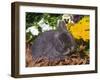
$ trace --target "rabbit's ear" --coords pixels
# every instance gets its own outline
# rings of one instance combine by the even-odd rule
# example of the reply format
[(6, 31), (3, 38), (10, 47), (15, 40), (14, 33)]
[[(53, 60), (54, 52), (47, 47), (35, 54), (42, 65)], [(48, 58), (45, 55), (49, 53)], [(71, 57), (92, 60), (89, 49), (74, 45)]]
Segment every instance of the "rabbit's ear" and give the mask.
[(58, 20), (57, 24), (58, 30), (64, 30), (65, 31), (66, 30), (67, 32), (67, 29), (65, 21), (61, 20)]

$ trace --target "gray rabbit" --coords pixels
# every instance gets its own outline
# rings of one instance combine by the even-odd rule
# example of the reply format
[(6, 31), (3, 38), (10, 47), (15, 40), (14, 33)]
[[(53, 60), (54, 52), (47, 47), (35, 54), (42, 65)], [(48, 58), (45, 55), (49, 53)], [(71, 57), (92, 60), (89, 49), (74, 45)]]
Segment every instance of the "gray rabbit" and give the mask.
[(61, 59), (65, 57), (65, 55), (69, 54), (75, 50), (76, 45), (75, 41), (73, 37), (68, 31), (66, 28), (66, 25), (64, 21), (63, 20), (59, 20), (57, 24), (57, 29), (55, 30), (50, 30), (42, 33), (37, 37), (32, 46), (32, 57), (35, 59), (41, 57), (46, 57), (50, 60), (52, 60)]

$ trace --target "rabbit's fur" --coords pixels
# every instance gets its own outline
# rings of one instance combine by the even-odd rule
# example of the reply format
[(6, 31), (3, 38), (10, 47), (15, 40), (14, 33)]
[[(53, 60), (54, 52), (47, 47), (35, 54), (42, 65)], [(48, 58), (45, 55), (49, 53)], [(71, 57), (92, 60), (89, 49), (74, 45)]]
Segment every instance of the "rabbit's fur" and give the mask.
[(46, 57), (50, 60), (52, 60), (64, 58), (65, 55), (69, 54), (75, 50), (76, 45), (75, 41), (72, 36), (68, 31), (66, 28), (66, 25), (64, 21), (60, 20), (59, 20), (57, 24), (57, 28), (56, 30), (52, 30), (41, 33), (34, 42), (32, 46), (32, 55), (34, 59), (41, 57)]

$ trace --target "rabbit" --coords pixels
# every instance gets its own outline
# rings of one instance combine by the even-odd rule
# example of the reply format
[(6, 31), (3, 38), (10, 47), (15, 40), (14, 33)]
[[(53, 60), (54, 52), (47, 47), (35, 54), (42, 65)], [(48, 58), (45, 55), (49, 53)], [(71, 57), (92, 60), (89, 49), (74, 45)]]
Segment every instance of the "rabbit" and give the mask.
[(35, 40), (32, 45), (32, 55), (33, 59), (36, 59), (40, 57), (46, 57), (51, 61), (59, 59), (63, 59), (67, 54), (69, 54), (75, 50), (76, 44), (76, 43), (73, 37), (69, 31), (68, 33), (68, 30), (66, 28), (66, 24), (63, 20), (59, 20), (57, 23), (57, 29), (55, 30), (51, 30), (41, 33)]

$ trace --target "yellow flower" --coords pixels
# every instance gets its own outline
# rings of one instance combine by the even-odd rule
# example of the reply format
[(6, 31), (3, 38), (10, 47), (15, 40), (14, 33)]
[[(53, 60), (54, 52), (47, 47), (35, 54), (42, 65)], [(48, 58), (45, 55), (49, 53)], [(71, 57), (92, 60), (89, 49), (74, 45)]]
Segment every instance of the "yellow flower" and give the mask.
[(84, 41), (88, 41), (89, 39), (89, 25), (90, 27), (89, 20), (89, 16), (84, 16), (80, 21), (73, 25), (69, 24), (68, 23), (67, 27), (74, 37), (74, 38), (79, 39), (83, 39)]

